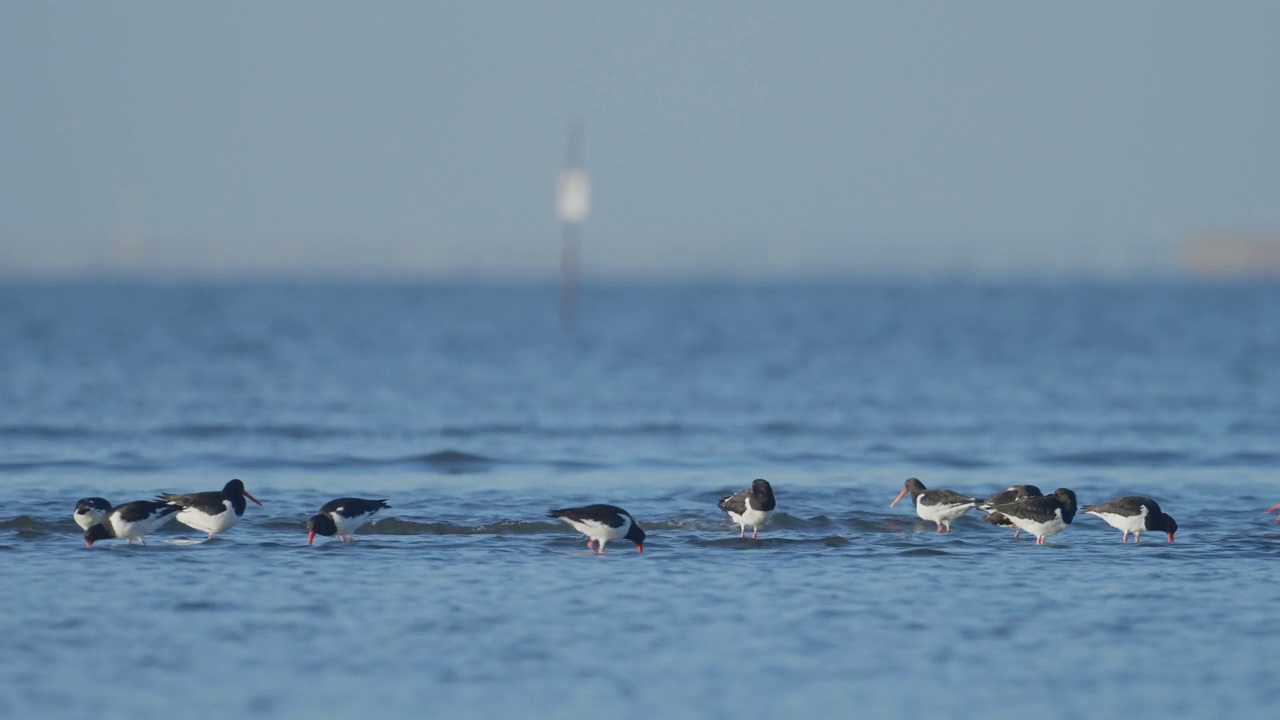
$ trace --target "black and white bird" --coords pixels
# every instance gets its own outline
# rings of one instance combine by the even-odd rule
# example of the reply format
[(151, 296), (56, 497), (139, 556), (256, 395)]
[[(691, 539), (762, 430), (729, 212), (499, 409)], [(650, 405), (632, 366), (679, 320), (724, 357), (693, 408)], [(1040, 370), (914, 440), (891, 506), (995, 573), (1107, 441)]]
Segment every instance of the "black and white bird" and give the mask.
[(740, 537), (745, 537), (745, 526), (753, 526), (753, 539), (757, 538), (758, 528), (766, 522), (776, 508), (776, 501), (770, 483), (763, 479), (757, 479), (752, 482), (752, 487), (721, 499), (718, 504), (719, 508), (726, 512), (732, 521), (740, 526)]
[(966, 513), (982, 501), (977, 498), (966, 496), (947, 489), (926, 489), (922, 482), (915, 478), (909, 478), (904, 483), (904, 488), (890, 505), (891, 509), (910, 492), (918, 516), (922, 519), (935, 522), (939, 533), (950, 531), (952, 521)]
[(317, 514), (308, 519), (307, 528), (309, 532), (308, 543), (312, 545), (315, 535), (330, 536), (336, 535), (345, 543), (353, 542), (353, 533), (372, 518), (379, 510), (390, 507), (385, 499), (364, 499), (347, 497), (333, 500), (320, 507)]
[(1173, 543), (1175, 534), (1178, 528), (1176, 521), (1170, 516), (1164, 513), (1157, 502), (1147, 497), (1137, 496), (1123, 496), (1104, 503), (1086, 506), (1080, 512), (1097, 516), (1113, 527), (1122, 530), (1122, 542), (1126, 542), (1130, 533), (1134, 534), (1135, 542), (1140, 542), (1140, 534), (1145, 531), (1157, 531), (1166, 533), (1168, 542)]
[[(646, 535), (639, 525), (626, 510), (616, 506), (607, 504), (595, 504), (581, 507), (551, 510), (548, 516), (563, 520), (575, 529), (589, 537), (587, 547), (602, 554), (607, 540), (626, 539), (635, 543), (638, 551), (643, 552), (643, 545)], [(598, 543), (598, 547), (593, 547), (593, 543)]]
[(85, 529), (84, 535), (87, 548), (91, 547), (95, 541), (110, 538), (125, 538), (130, 545), (136, 539), (146, 546), (144, 537), (154, 532), (172, 520), (179, 513), (180, 508), (165, 502), (144, 500), (126, 503), (108, 510), (100, 522)]
[(85, 530), (99, 523), (111, 508), (110, 501), (100, 497), (87, 497), (77, 501), (74, 512), (73, 517), (78, 526)]
[(989, 497), (980, 505), (979, 509), (987, 512), (983, 519), (990, 524), (1002, 527), (1014, 527), (1015, 531), (1014, 538), (1018, 537), (1021, 531), (1005, 516), (1001, 513), (994, 511), (994, 506), (1007, 503), (1023, 497), (1044, 495), (1037, 486), (1027, 484), (1025, 485), (1014, 485)]
[(1063, 532), (1072, 521), (1077, 511), (1077, 501), (1075, 493), (1069, 489), (1059, 488), (1053, 494), (1046, 496), (1029, 496), (1020, 498), (1009, 503), (995, 505), (994, 510), (1001, 513), (1011, 521), (1014, 526), (1035, 536), (1038, 544), (1044, 544), (1044, 538)]
[[(1274, 512), (1280, 509), (1280, 503), (1279, 503), (1269, 508), (1267, 512)], [(1276, 524), (1280, 524), (1280, 516), (1279, 514), (1274, 522)]]
[(224, 485), (223, 490), (184, 494), (161, 494), (158, 499), (181, 508), (177, 518), (179, 522), (208, 534), (210, 541), (217, 534), (234, 527), (240, 520), (247, 506), (246, 498), (261, 506), (261, 502), (245, 490), (243, 482), (238, 479), (233, 479)]

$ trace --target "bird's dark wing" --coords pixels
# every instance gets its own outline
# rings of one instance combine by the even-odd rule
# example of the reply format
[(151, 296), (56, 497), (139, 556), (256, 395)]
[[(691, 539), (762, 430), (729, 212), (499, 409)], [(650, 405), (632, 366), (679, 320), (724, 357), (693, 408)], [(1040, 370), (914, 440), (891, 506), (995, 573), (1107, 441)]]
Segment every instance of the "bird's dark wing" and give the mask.
[(320, 514), (338, 512), (342, 517), (351, 518), (371, 514), (389, 506), (385, 499), (340, 498), (325, 504), (319, 509)]
[(604, 504), (595, 504), (581, 507), (559, 509), (550, 511), (549, 516), (557, 518), (562, 518), (577, 521), (594, 521), (613, 527), (620, 527), (625, 524), (630, 516), (626, 511), (616, 506)]
[(136, 522), (156, 516), (164, 516), (180, 511), (181, 507), (164, 502), (154, 501), (135, 501), (124, 504), (113, 509), (112, 513), (118, 513), (121, 520), (128, 522)]
[(1128, 516), (1140, 515), (1143, 505), (1148, 505), (1148, 514), (1159, 514), (1159, 507), (1149, 498), (1134, 496), (1118, 497), (1103, 504), (1085, 506), (1082, 512), (1096, 512)]
[(1062, 508), (1061, 502), (1053, 496), (1035, 496), (1021, 498), (1013, 502), (995, 506), (995, 511), (1011, 517), (1039, 522), (1048, 522), (1056, 516), (1056, 512)]
[(718, 504), (719, 508), (724, 511), (734, 513), (740, 515), (746, 512), (747, 506), (747, 498), (751, 494), (750, 490), (744, 490), (721, 499)]
[(927, 490), (921, 494), (918, 503), (926, 505), (948, 505), (977, 504), (981, 502), (979, 499), (963, 495), (947, 489), (937, 489), (935, 490)]
[(225, 501), (229, 499), (223, 491), (210, 491), (206, 492), (187, 494), (163, 494), (159, 496), (160, 500), (170, 504), (192, 509), (214, 515), (226, 511)]

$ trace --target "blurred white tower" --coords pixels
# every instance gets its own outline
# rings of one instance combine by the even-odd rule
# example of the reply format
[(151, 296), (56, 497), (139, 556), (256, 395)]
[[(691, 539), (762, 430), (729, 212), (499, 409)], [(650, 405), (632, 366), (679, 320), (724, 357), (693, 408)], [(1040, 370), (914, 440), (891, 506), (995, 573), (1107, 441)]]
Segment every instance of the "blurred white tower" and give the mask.
[(561, 321), (566, 328), (574, 325), (580, 259), (579, 254), (580, 228), (590, 212), (590, 181), (583, 164), (583, 129), (579, 126), (570, 127), (568, 138), (566, 165), (559, 178), (556, 199), (556, 210), (563, 224), (563, 239), (561, 273)]

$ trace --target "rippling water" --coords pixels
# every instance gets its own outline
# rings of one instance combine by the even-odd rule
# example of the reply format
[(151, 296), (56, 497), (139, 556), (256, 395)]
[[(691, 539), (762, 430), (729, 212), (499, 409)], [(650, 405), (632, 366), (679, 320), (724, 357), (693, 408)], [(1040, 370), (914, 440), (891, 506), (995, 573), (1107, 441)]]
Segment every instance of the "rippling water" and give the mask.
[[(0, 285), (0, 565), (0, 634), (10, 646), (0, 663), (0, 717), (498, 717), (785, 717), (972, 715), (999, 717), (1107, 715), (1262, 716), (1280, 693), (1280, 662), (1272, 636), (1280, 530), (1263, 511), (1280, 500), (1280, 285), (923, 285), (588, 289), (576, 331), (557, 327), (554, 289), (538, 287)], [(1176, 543), (1120, 544), (1119, 532), (1086, 515), (1044, 548), (966, 516), (947, 537), (890, 502), (906, 477), (983, 496), (1017, 481), (1074, 488), (1085, 504), (1128, 493), (1153, 495), (1181, 525)], [(237, 476), (266, 507), (250, 506), (244, 523), (212, 542), (175, 523), (142, 548), (107, 542), (86, 550), (69, 516), (76, 497), (101, 494), (119, 503), (167, 491), (215, 489)], [(547, 508), (598, 500), (626, 506), (650, 532), (644, 555), (615, 542), (603, 558), (587, 553), (584, 539), (545, 517)], [(306, 547), (305, 518), (327, 499), (350, 494), (389, 498), (393, 507), (347, 546), (328, 540)], [(780, 510), (758, 541), (740, 540), (714, 501), (760, 476), (772, 481)]]

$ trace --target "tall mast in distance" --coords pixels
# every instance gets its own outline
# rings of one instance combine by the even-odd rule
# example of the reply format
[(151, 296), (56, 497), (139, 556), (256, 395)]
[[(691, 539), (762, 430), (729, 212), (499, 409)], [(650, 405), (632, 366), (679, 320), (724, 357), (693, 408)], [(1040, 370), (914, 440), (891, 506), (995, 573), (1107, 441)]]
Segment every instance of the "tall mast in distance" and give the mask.
[(581, 225), (588, 215), (590, 207), (590, 182), (584, 166), (584, 131), (580, 125), (569, 127), (565, 167), (559, 178), (556, 199), (556, 209), (563, 226), (563, 234), (560, 287), (560, 312), (562, 327), (571, 328), (575, 325), (577, 295), (580, 267), (580, 243)]

